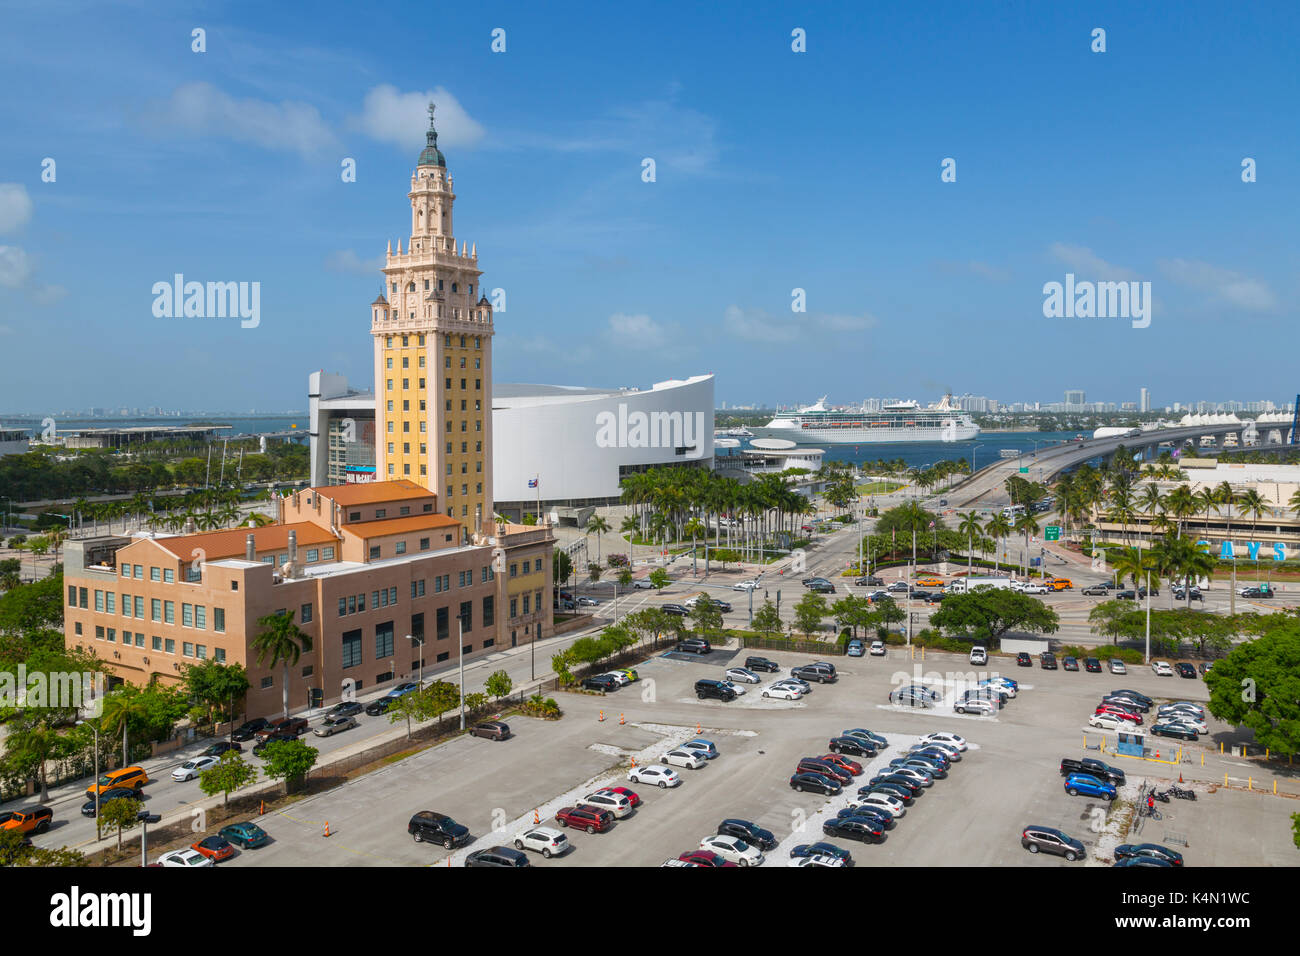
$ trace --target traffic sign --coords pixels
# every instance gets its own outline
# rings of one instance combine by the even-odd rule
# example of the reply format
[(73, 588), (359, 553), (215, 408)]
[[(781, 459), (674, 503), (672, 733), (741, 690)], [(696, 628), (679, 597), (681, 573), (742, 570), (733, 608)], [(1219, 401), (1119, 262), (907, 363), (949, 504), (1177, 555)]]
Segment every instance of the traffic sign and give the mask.
[(1018, 473), (1025, 474), (1029, 473), (1029, 467), (1025, 466), (1021, 466)]
[(1045, 528), (1044, 540), (1049, 541), (1059, 541), (1061, 529), (1060, 526), (1054, 525), (1050, 525)]

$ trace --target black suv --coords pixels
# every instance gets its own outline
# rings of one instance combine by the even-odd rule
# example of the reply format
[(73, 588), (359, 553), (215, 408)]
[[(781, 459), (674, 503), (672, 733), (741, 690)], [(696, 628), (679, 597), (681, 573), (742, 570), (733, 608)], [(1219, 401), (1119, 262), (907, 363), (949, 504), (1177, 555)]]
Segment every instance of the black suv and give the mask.
[(1081, 773), (1091, 775), (1103, 781), (1107, 781), (1117, 786), (1125, 785), (1126, 779), (1124, 771), (1094, 758), (1086, 758), (1076, 759), (1063, 757), (1060, 764), (1060, 776), (1068, 776), (1075, 773)]
[(707, 640), (699, 638), (688, 638), (679, 642), (675, 648), (676, 652), (703, 654), (707, 654), (711, 652), (711, 645)]
[(663, 612), (677, 616), (684, 617), (689, 614), (689, 610), (682, 605), (673, 603), (668, 603), (661, 606)]
[(1053, 670), (1058, 669), (1057, 660), (1052, 652), (1042, 652), (1040, 655), (1040, 665), (1042, 670)]
[(1035, 825), (1030, 825), (1022, 833), (1021, 845), (1032, 853), (1047, 852), (1063, 856), (1070, 861), (1083, 858), (1087, 855), (1083, 843), (1054, 828)]
[(714, 698), (726, 702), (734, 700), (737, 695), (733, 689), (721, 681), (709, 679), (702, 679), (695, 682), (695, 689), (698, 699)]
[(530, 862), (522, 851), (507, 847), (497, 846), (492, 848), (474, 851), (467, 856), (464, 866), (469, 867), (507, 867), (514, 868), (530, 866)]
[(854, 585), (858, 587), (884, 587), (884, 580), (874, 575), (870, 576), (860, 577), (855, 580)]
[(247, 741), (252, 739), (257, 732), (270, 726), (271, 724), (269, 720), (265, 718), (256, 718), (247, 721), (232, 732), (231, 737), (232, 741)]
[(764, 657), (751, 656), (746, 658), (744, 666), (748, 669), (755, 671), (761, 671), (775, 673), (779, 673), (780, 669), (779, 665), (775, 662)]
[(1018, 666), (1027, 667), (1032, 666), (1032, 661), (1029, 653), (1022, 651), (1017, 653), (1016, 662)]
[(408, 822), (408, 831), (417, 843), (426, 842), (440, 843), (446, 849), (468, 843), (470, 839), (470, 832), (467, 827), (457, 823), (448, 815), (432, 811), (418, 811)]
[(616, 690), (621, 686), (618, 680), (610, 675), (603, 674), (585, 678), (580, 684), (583, 689), (603, 691), (608, 693)]
[(759, 827), (752, 822), (738, 819), (725, 819), (717, 827), (717, 834), (736, 837), (764, 851), (776, 848), (777, 842), (772, 832)]

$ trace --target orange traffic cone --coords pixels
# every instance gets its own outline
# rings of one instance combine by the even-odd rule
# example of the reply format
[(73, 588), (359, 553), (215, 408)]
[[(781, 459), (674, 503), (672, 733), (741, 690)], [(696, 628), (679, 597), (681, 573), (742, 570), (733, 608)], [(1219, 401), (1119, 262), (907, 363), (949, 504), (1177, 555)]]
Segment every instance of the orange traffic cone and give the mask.
[(534, 823), (535, 825), (540, 823), (540, 818), (538, 809), (535, 809), (534, 814)]
[(621, 711), (620, 716), (620, 722), (619, 720), (620, 725), (625, 725), (626, 723), (624, 714)]
[(331, 834), (330, 833), (328, 821), (325, 822), (324, 836), (328, 838)]
[(265, 803), (263, 799), (260, 803), (259, 815), (265, 815)]
[(702, 733), (702, 729), (701, 725), (697, 722), (697, 735), (701, 733)]
[(1184, 783), (1183, 775), (1180, 773), (1178, 781), (1180, 784)]
[(599, 710), (598, 722), (604, 722), (605, 718), (603, 710)]

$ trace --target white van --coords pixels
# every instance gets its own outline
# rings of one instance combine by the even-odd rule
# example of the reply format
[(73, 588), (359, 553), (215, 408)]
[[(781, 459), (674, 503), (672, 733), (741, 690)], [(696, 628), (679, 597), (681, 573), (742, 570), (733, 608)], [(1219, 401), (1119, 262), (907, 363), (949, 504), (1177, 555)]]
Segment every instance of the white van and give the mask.
[(974, 645), (971, 650), (969, 660), (972, 665), (985, 665), (987, 662), (987, 657), (986, 648), (981, 645)]

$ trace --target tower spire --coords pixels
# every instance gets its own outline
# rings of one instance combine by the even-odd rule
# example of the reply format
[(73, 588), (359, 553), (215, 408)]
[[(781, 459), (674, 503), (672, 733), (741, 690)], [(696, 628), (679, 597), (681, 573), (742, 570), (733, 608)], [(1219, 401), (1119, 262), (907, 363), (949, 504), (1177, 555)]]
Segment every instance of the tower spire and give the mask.
[(417, 163), (418, 167), (427, 165), (445, 167), (445, 160), (437, 146), (437, 133), (435, 123), (435, 116), (436, 104), (430, 101), (427, 108), (429, 116), (429, 128), (426, 134), (426, 147), (422, 152)]

